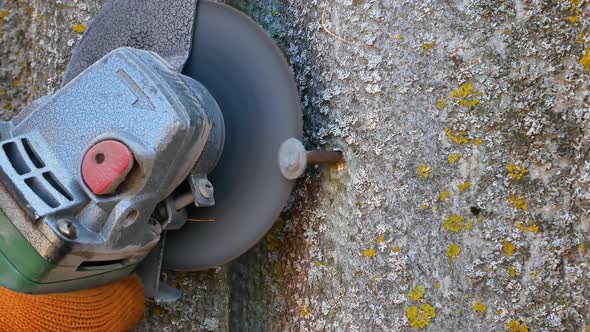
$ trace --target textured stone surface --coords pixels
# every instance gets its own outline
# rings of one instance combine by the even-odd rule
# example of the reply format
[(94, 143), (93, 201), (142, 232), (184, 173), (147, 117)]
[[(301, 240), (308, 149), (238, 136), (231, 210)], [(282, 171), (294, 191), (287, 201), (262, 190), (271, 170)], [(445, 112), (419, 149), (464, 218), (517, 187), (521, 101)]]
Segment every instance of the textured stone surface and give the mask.
[(136, 330), (139, 331), (227, 331), (229, 320), (229, 293), (226, 267), (204, 272), (186, 274), (182, 273), (166, 273), (164, 280), (169, 284), (181, 288), (184, 294), (181, 300), (175, 304), (158, 306), (149, 303), (146, 309), (146, 316)]
[(90, 20), (98, 11), (104, 1), (97, 0), (93, 1), (55, 1), (49, 2), (43, 1), (1, 0), (0, 5), (0, 107), (9, 112), (16, 112), (31, 101), (55, 90), (61, 84), (62, 76), (73, 48)]
[[(141, 329), (196, 330), (315, 330), (378, 331), (412, 330), (411, 323), (435, 331), (507, 330), (527, 326), (530, 331), (585, 331), (590, 323), (590, 164), (588, 160), (590, 132), (589, 60), (585, 69), (583, 59), (590, 46), (590, 3), (586, 1), (389, 1), (343, 0), (325, 1), (236, 0), (231, 3), (250, 14), (275, 37), (294, 69), (305, 113), (306, 145), (310, 148), (341, 148), (348, 158), (345, 168), (317, 168), (301, 180), (291, 203), (271, 233), (256, 248), (226, 268), (199, 274), (166, 276), (190, 292), (181, 304), (149, 310)], [(87, 21), (99, 4), (80, 0), (75, 5), (32, 3), (31, 15), (24, 3), (1, 1), (1, 10), (10, 9), (10, 15), (2, 19), (0, 85), (10, 97), (0, 94), (0, 105), (14, 107), (55, 87), (76, 37), (70, 26)], [(26, 79), (15, 88), (14, 80), (21, 75)]]
[[(235, 330), (411, 330), (408, 313), (436, 310), (427, 328), (438, 331), (499, 330), (528, 326), (531, 331), (546, 330), (583, 331), (590, 323), (590, 294), (588, 193), (589, 75), (580, 62), (590, 45), (587, 36), (590, 4), (584, 1), (536, 1), (532, 2), (474, 1), (437, 2), (339, 0), (327, 2), (305, 1), (239, 3), (278, 37), (295, 70), (304, 106), (308, 147), (342, 148), (349, 162), (343, 170), (314, 171), (301, 183), (292, 207), (265, 242), (231, 267), (232, 293), (230, 324)], [(413, 301), (407, 294), (420, 284), (426, 293), (412, 292)]]

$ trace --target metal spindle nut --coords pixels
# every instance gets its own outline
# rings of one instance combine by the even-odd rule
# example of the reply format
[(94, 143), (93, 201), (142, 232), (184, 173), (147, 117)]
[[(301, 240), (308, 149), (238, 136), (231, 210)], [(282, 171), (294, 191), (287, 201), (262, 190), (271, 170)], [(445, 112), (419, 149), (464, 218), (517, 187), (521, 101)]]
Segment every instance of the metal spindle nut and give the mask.
[(278, 155), (279, 167), (282, 174), (286, 179), (293, 180), (298, 178), (305, 172), (307, 165), (307, 153), (302, 143), (297, 138), (289, 138), (281, 144)]

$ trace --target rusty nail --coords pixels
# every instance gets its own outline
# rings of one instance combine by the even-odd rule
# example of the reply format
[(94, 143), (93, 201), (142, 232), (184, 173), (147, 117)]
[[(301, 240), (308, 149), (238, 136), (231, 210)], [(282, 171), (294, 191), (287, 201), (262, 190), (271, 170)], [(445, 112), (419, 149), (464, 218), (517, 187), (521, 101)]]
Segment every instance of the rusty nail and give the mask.
[(342, 151), (307, 151), (307, 165), (320, 164), (335, 164), (340, 163), (344, 161), (344, 156)]

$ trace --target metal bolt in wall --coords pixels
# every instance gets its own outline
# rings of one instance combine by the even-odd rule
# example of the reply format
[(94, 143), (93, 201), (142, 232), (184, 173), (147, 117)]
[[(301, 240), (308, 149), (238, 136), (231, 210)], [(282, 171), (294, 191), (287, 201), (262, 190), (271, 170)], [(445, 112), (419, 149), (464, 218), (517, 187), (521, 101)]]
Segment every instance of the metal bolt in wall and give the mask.
[(301, 142), (295, 138), (289, 138), (280, 145), (278, 156), (280, 169), (284, 177), (290, 180), (293, 180), (303, 175), (308, 165), (321, 164), (336, 164), (344, 161), (344, 156), (342, 151), (307, 151)]

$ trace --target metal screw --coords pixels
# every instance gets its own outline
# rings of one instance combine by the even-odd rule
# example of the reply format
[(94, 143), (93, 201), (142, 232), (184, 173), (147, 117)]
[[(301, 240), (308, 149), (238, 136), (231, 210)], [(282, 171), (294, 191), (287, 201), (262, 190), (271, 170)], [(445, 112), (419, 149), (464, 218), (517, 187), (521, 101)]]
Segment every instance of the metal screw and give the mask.
[(212, 184), (206, 179), (200, 179), (198, 183), (198, 188), (200, 193), (203, 197), (207, 199), (211, 199), (213, 197), (214, 189)]
[(290, 138), (283, 142), (279, 148), (278, 157), (279, 167), (281, 172), (286, 179), (293, 180), (301, 176), (305, 171), (307, 164), (307, 156), (304, 145), (296, 138)]
[(56, 226), (58, 231), (65, 237), (71, 239), (75, 238), (77, 234), (76, 228), (75, 227), (71, 221), (63, 219), (61, 219), (57, 221)]

